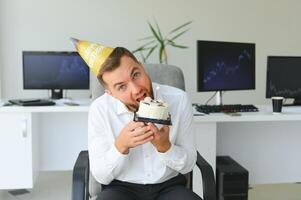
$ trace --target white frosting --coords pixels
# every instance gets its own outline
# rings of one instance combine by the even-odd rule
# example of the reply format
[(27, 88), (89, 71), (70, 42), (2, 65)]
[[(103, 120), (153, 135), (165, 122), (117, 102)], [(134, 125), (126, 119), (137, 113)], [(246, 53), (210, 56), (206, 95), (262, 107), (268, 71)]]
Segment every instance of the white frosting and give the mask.
[(140, 101), (139, 109), (137, 113), (139, 117), (154, 119), (165, 120), (169, 119), (168, 118), (168, 104), (166, 103), (162, 100), (153, 100), (149, 97), (147, 97), (142, 101)]

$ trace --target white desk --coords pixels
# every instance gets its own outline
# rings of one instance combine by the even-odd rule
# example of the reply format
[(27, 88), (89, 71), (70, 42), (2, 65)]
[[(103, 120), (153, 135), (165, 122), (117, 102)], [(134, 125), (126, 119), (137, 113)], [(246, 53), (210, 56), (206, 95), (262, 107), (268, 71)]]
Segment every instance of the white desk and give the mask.
[[(257, 106), (261, 112), (244, 113), (240, 116), (230, 116), (222, 113), (196, 117), (194, 117), (195, 122), (197, 148), (209, 162), (215, 168), (215, 155), (229, 155), (237, 161), (249, 171), (249, 184), (300, 182), (301, 178), (301, 172), (300, 168), (301, 164), (301, 130), (301, 107), (285, 107), (282, 114), (272, 114), (272, 110), (271, 106)], [(195, 180), (200, 180), (200, 174), (195, 174), (194, 185), (197, 193), (201, 195), (200, 187), (200, 182)]]
[(84, 101), (78, 101), (83, 102), (81, 106), (65, 106), (61, 105), (55, 106), (31, 107), (24, 107), (14, 106), (0, 107), (0, 156), (1, 160), (0, 171), (0, 189), (32, 188), (37, 174), (42, 170), (71, 170), (79, 151), (83, 149), (87, 149), (87, 116), (89, 104)]
[[(209, 151), (216, 149), (216, 155), (229, 155), (249, 170), (249, 182), (252, 184), (271, 183), (286, 182), (300, 182), (301, 178), (301, 173), (300, 169), (301, 163), (301, 142), (301, 107), (283, 107), (283, 114), (272, 114), (272, 110), (271, 106), (258, 106), (261, 112), (249, 113), (244, 113), (240, 116), (231, 116), (224, 114), (212, 114), (205, 116), (195, 118), (196, 125), (199, 126), (196, 130), (201, 130), (196, 134), (206, 134), (209, 139), (209, 133), (212, 140), (215, 134), (216, 138), (215, 143), (211, 143), (208, 151), (210, 156), (209, 159), (213, 158), (214, 153)], [(205, 129), (201, 128), (206, 125)], [(205, 133), (200, 133), (204, 131)]]
[[(215, 158), (217, 154), (228, 154), (250, 171), (250, 183), (267, 183), (301, 181), (301, 173), (299, 169), (301, 165), (301, 160), (299, 154), (301, 151), (301, 136), (300, 132), (301, 126), (301, 109), (289, 108), (285, 108), (283, 114), (277, 115), (273, 115), (270, 110), (270, 107), (260, 106), (261, 112), (257, 113), (247, 113), (240, 116), (230, 116), (223, 114), (214, 114), (194, 117), (195, 122), (196, 138), (197, 148), (215, 169)], [(23, 184), (16, 185), (12, 182), (10, 186), (1, 185), (3, 178), (0, 179), (0, 189), (32, 187), (36, 171), (43, 170), (68, 170), (72, 169), (76, 158), (80, 150), (87, 149), (87, 117), (88, 105), (82, 106), (57, 106), (35, 107), (0, 107), (0, 150), (2, 143), (2, 138), (6, 138), (13, 131), (21, 133), (16, 134), (22, 137), (24, 126), (24, 119), (31, 144), (26, 146), (27, 158), (31, 160), (27, 167), (32, 172), (28, 177), (34, 177), (30, 181)], [(6, 152), (3, 156), (11, 161), (10, 153), (15, 152), (12, 157), (18, 157), (18, 152), (22, 151), (22, 149), (13, 145), (13, 148), (6, 145)], [(19, 170), (20, 162), (14, 161), (9, 163), (15, 166), (6, 166), (0, 165), (0, 171), (10, 170), (15, 175), (15, 170)], [(12, 129), (19, 126), (22, 128)], [(20, 176), (17, 180), (20, 182)]]

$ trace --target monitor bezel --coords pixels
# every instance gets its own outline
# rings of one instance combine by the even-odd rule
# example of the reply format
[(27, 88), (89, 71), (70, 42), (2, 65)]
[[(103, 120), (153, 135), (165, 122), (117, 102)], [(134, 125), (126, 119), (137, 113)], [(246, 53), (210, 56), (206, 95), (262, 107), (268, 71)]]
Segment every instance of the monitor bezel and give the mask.
[[(90, 90), (90, 71), (88, 68), (88, 87), (84, 88), (79, 88), (81, 89), (75, 88), (68, 88), (66, 87), (54, 88), (48, 87), (50, 88), (44, 87), (46, 88), (25, 87), (25, 72), (24, 67), (25, 69), (24, 63), (24, 59), (25, 55), (66, 55), (71, 56), (76, 55), (80, 57), (81, 58), (77, 51), (72, 51), (28, 51), (24, 50), (26, 51), (22, 51), (22, 66), (23, 88), (25, 90), (55, 90), (59, 89), (64, 90)], [(84, 60), (85, 64), (87, 63)]]
[[(255, 90), (256, 88), (256, 43), (248, 42), (240, 42), (224, 41), (206, 40), (197, 40), (197, 72), (196, 76), (197, 84), (197, 92), (203, 92), (222, 91), (231, 91), (250, 90)], [(199, 43), (201, 43), (202, 42), (211, 43), (228, 44), (249, 45), (253, 45), (254, 51), (254, 64), (253, 62), (254, 67), (252, 69), (253, 76), (252, 77), (252, 85), (251, 87), (241, 88), (230, 88), (218, 90), (219, 89), (207, 89), (200, 87), (201, 85), (199, 84), (201, 80), (200, 72), (199, 50)]]
[[(266, 98), (269, 99), (273, 96), (280, 96), (278, 95), (272, 95), (270, 94), (270, 90), (268, 90), (268, 84), (270, 80), (269, 72), (270, 66), (270, 62), (271, 62), (270, 58), (282, 58), (280, 59), (285, 58), (283, 59), (288, 58), (292, 58), (296, 59), (296, 58), (301, 60), (301, 56), (284, 56), (274, 55), (270, 55), (272, 56), (267, 56), (267, 60), (266, 77)], [(301, 99), (301, 94), (300, 92), (300, 96), (282, 95), (281, 96), (285, 98), (297, 99)]]

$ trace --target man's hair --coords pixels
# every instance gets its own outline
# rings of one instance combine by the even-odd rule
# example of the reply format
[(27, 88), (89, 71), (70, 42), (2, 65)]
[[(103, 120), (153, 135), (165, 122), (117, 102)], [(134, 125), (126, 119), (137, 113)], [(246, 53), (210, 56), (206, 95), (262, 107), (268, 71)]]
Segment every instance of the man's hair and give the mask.
[(139, 62), (133, 54), (127, 49), (123, 47), (116, 47), (109, 56), (103, 64), (97, 76), (98, 81), (105, 87), (106, 87), (106, 83), (104, 81), (102, 77), (105, 72), (109, 72), (114, 70), (120, 66), (120, 61), (122, 56), (127, 56), (131, 58), (137, 63), (139, 63)]

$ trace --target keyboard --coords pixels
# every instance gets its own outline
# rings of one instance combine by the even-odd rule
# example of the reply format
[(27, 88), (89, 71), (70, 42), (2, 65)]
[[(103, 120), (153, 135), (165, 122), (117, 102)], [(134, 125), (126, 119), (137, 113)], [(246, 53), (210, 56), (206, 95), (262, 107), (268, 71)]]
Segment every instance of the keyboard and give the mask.
[(55, 102), (51, 101), (52, 100), (40, 99), (11, 99), (13, 100), (9, 100), (9, 102), (15, 105), (26, 106), (48, 106), (55, 105)]
[(245, 112), (258, 112), (258, 108), (251, 104), (246, 105), (238, 104), (230, 104), (226, 105), (195, 105), (196, 110), (199, 112), (206, 113), (206, 114), (213, 113), (228, 113)]

